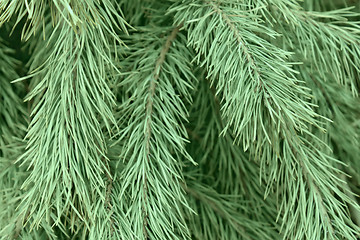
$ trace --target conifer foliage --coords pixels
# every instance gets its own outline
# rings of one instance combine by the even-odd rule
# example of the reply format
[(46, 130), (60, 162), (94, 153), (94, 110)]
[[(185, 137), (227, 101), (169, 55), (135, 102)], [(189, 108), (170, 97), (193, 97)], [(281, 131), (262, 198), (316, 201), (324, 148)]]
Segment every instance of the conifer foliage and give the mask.
[(0, 0), (0, 239), (152, 239), (156, 240), (175, 239), (269, 239), (360, 239), (360, 99), (360, 5), (353, 1), (303, 0), (53, 0)]

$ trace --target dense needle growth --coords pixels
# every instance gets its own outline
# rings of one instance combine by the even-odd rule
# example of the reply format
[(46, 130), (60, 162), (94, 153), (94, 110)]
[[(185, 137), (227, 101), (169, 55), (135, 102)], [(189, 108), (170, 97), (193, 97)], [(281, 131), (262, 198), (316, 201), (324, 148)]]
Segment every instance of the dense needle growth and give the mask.
[(182, 0), (1, 0), (0, 8), (0, 239), (170, 239), (255, 239), (330, 239), (358, 239), (360, 235), (360, 106), (360, 3), (348, 0)]

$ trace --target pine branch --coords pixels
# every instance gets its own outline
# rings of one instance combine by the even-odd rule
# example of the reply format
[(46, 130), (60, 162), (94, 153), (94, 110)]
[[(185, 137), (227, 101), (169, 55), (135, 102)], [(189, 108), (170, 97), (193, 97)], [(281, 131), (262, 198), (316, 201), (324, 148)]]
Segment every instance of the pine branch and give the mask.
[(21, 218), (18, 215), (18, 211), (17, 207), (25, 195), (21, 188), (21, 184), (29, 175), (26, 171), (26, 167), (20, 167), (15, 161), (24, 151), (25, 146), (22, 140), (26, 132), (26, 125), (27, 113), (20, 97), (23, 93), (24, 86), (22, 83), (12, 84), (10, 82), (19, 77), (16, 71), (19, 62), (12, 57), (14, 51), (6, 46), (1, 38), (0, 40), (0, 55), (2, 56), (0, 60), (0, 144), (0, 167), (1, 171), (0, 176), (0, 239), (2, 240), (23, 238), (21, 239), (33, 239), (42, 236), (48, 239), (57, 239), (51, 226), (45, 223), (42, 224), (45, 228), (38, 229), (31, 232), (24, 228)]
[[(263, 134), (270, 142), (269, 130), (265, 128), (264, 121), (260, 121), (263, 115), (262, 108), (271, 116), (271, 122), (276, 125), (288, 118), (299, 132), (307, 131), (307, 123), (319, 126), (320, 122), (316, 119), (317, 115), (311, 108), (311, 104), (301, 98), (310, 98), (309, 90), (300, 85), (299, 81), (293, 75), (293, 70), (291, 64), (287, 63), (287, 59), (291, 54), (273, 45), (264, 39), (256, 35), (267, 35), (275, 39), (277, 33), (266, 27), (260, 25), (258, 16), (241, 9), (218, 5), (214, 3), (201, 5), (201, 0), (198, 5), (192, 4), (185, 4), (175, 7), (171, 11), (178, 11), (177, 22), (184, 22), (189, 33), (188, 40), (198, 53), (197, 58), (199, 62), (201, 55), (205, 57), (201, 64), (206, 66), (208, 70), (208, 77), (212, 82), (216, 82), (217, 93), (221, 97), (222, 107), (222, 116), (226, 121), (224, 132), (231, 128), (234, 133), (237, 143), (241, 139), (244, 149), (248, 149), (251, 144)], [(243, 104), (244, 100), (248, 104)]]
[[(186, 224), (180, 211), (180, 206), (187, 206), (183, 192), (179, 183), (183, 181), (180, 170), (182, 165), (180, 155), (184, 155), (187, 159), (191, 161), (184, 148), (186, 132), (181, 120), (186, 118), (187, 114), (182, 101), (179, 96), (190, 96), (188, 91), (191, 86), (192, 76), (187, 58), (190, 54), (184, 44), (184, 36), (179, 33), (180, 25), (172, 30), (166, 39), (157, 37), (168, 29), (144, 29), (143, 34), (132, 34), (130, 39), (138, 39), (135, 44), (129, 46), (130, 51), (122, 63), (129, 65), (133, 70), (122, 80), (121, 85), (127, 88), (131, 97), (122, 104), (119, 123), (124, 126), (119, 135), (119, 142), (124, 142), (124, 148), (122, 157), (126, 162), (126, 166), (122, 174), (122, 196), (129, 194), (129, 219), (136, 235), (141, 238), (160, 239), (187, 239), (189, 235)], [(179, 53), (185, 58), (176, 59)]]
[[(232, 126), (236, 138), (242, 141), (245, 149), (255, 142), (251, 149), (256, 158), (260, 158), (263, 171), (267, 176), (268, 186), (267, 196), (273, 183), (278, 182), (286, 184), (280, 192), (289, 194), (289, 198), (283, 198), (281, 205), (285, 210), (283, 218), (283, 225), (289, 221), (297, 224), (285, 227), (284, 238), (300, 239), (306, 236), (316, 236), (325, 239), (333, 239), (336, 234), (332, 229), (336, 226), (338, 232), (350, 239), (354, 239), (357, 227), (350, 223), (346, 209), (336, 204), (337, 200), (334, 194), (340, 197), (341, 201), (356, 206), (355, 202), (348, 198), (343, 191), (343, 183), (337, 176), (342, 172), (331, 166), (334, 160), (316, 148), (325, 149), (321, 143), (309, 130), (308, 124), (321, 127), (316, 119), (317, 115), (311, 108), (312, 104), (301, 99), (309, 97), (308, 92), (292, 74), (292, 66), (286, 63), (290, 53), (284, 53), (258, 35), (278, 36), (259, 24), (262, 20), (245, 10), (247, 6), (221, 4), (214, 2), (189, 1), (196, 2), (173, 7), (172, 11), (177, 12), (176, 21), (182, 21), (189, 32), (188, 36), (189, 42), (198, 52), (198, 58), (205, 56), (202, 64), (206, 66), (209, 72), (208, 77), (217, 80), (217, 94), (221, 94), (223, 101), (222, 109), (224, 118), (230, 122), (223, 131)], [(307, 197), (317, 200), (317, 204), (312, 210), (316, 217), (292, 214), (299, 208), (307, 206)], [(254, 67), (251, 58), (259, 62), (258, 66), (264, 68), (259, 76), (253, 71)], [(293, 181), (299, 181), (306, 186), (299, 193), (299, 182)], [(319, 179), (319, 175), (324, 175), (333, 180)], [(233, 39), (227, 37), (232, 34), (238, 42), (235, 44)], [(317, 219), (321, 219), (322, 224), (315, 224)], [(270, 167), (264, 168), (271, 158)], [(252, 58), (246, 57), (250, 51), (251, 50)], [(292, 201), (300, 201), (297, 207)], [(328, 215), (329, 213), (334, 222), (330, 222)], [(320, 144), (315, 147), (313, 142), (320, 142)], [(315, 225), (306, 225), (309, 221)], [(322, 171), (316, 170), (321, 166)], [(302, 180), (305, 176), (306, 182)]]
[(36, 53), (42, 53), (42, 57), (38, 55), (33, 58), (32, 66), (35, 73), (31, 75), (37, 84), (26, 100), (37, 98), (32, 114), (32, 118), (26, 138), (29, 139), (28, 148), (20, 160), (29, 164), (31, 171), (29, 178), (23, 183), (23, 189), (27, 189), (27, 194), (24, 198), (20, 207), (22, 214), (30, 213), (32, 227), (41, 225), (42, 219), (46, 216), (47, 222), (53, 221), (55, 225), (60, 224), (63, 215), (68, 215), (70, 227), (75, 232), (76, 218), (80, 218), (88, 228), (92, 223), (93, 199), (98, 198), (104, 203), (106, 190), (103, 174), (108, 175), (106, 164), (106, 147), (102, 129), (103, 124), (110, 132), (111, 124), (116, 124), (110, 106), (114, 103), (113, 96), (106, 82), (106, 65), (113, 65), (108, 51), (109, 45), (103, 35), (104, 29), (100, 26), (94, 29), (84, 23), (77, 30), (77, 34), (65, 20), (58, 22), (54, 29), (46, 27), (51, 36), (47, 43), (49, 47), (44, 49), (41, 40), (37, 48)]
[[(150, 153), (151, 155), (150, 149), (152, 130), (152, 124), (153, 104), (154, 104), (153, 100), (155, 93), (156, 83), (159, 79), (161, 67), (164, 63), (165, 57), (169, 50), (171, 45), (175, 38), (181, 26), (177, 26), (171, 33), (167, 39), (165, 44), (160, 53), (160, 55), (155, 65), (155, 69), (153, 74), (153, 78), (150, 84), (148, 96), (146, 102), (147, 102), (146, 107), (146, 118), (148, 119), (146, 123), (146, 134), (145, 145), (146, 143), (145, 149), (146, 159), (149, 165), (150, 159)], [(147, 189), (148, 189), (147, 180), (146, 169), (143, 174), (144, 185), (143, 201), (145, 205), (147, 201), (147, 194), (148, 196)], [(148, 214), (145, 206), (143, 206), (144, 216), (143, 225), (145, 236), (145, 238), (148, 238), (147, 230), (148, 226), (147, 217), (148, 219)]]
[[(153, 100), (155, 93), (156, 83), (160, 75), (161, 66), (164, 62), (166, 54), (168, 53), (169, 49), (177, 34), (179, 30), (179, 27), (176, 27), (171, 33), (167, 39), (165, 44), (160, 53), (160, 55), (155, 65), (155, 69), (153, 74), (153, 78), (150, 83), (148, 96), (146, 102), (147, 102), (146, 107), (146, 119), (148, 119), (146, 123), (146, 129), (145, 148), (146, 160), (149, 165), (150, 159), (150, 153), (151, 155), (150, 149), (152, 130), (152, 126), (151, 128), (152, 123), (153, 105)], [(144, 191), (143, 194), (143, 212), (144, 216), (143, 223), (143, 230), (146, 238), (148, 238), (147, 230), (148, 226), (148, 211), (144, 205), (147, 203), (148, 188), (147, 177), (146, 169), (143, 174)]]
[(311, 58), (313, 64), (314, 72), (320, 73), (322, 78), (326, 79), (330, 78), (350, 89), (354, 95), (358, 95), (359, 75), (359, 64), (360, 50), (359, 46), (360, 40), (360, 28), (358, 22), (347, 19), (359, 16), (359, 14), (351, 11), (352, 8), (339, 9), (325, 12), (307, 11), (302, 10), (296, 1), (271, 0), (267, 3), (274, 9), (275, 21), (280, 22), (285, 21), (289, 22), (289, 29), (282, 24), (279, 25), (279, 29), (290, 46), (296, 45), (301, 47), (296, 49), (304, 58), (300, 60), (307, 62)]

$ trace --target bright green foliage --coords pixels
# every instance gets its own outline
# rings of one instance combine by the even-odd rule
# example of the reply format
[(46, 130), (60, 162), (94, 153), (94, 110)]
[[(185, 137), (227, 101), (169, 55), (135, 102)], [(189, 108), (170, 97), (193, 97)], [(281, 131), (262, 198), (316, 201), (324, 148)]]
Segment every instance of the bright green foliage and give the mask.
[[(84, 29), (79, 30), (77, 35), (70, 26), (64, 24), (61, 31), (53, 33), (47, 48), (42, 47), (44, 43), (39, 40), (39, 46), (33, 51), (39, 54), (38, 59), (45, 57), (43, 67), (35, 73), (34, 78), (38, 83), (25, 100), (35, 99), (36, 104), (31, 114), (32, 118), (26, 138), (28, 142), (28, 148), (19, 161), (29, 162), (32, 172), (22, 186), (28, 191), (21, 207), (24, 214), (28, 212), (34, 218), (33, 224), (39, 224), (43, 217), (52, 218), (54, 222), (58, 222), (62, 216), (69, 212), (70, 217), (91, 218), (93, 207), (92, 199), (96, 196), (105, 200), (104, 191), (106, 184), (102, 177), (104, 171), (109, 175), (106, 165), (106, 148), (100, 121), (110, 130), (110, 124), (115, 122), (109, 106), (113, 101), (112, 95), (105, 81), (105, 63), (110, 62), (107, 58), (99, 58), (104, 52), (101, 40), (85, 33)], [(51, 216), (49, 209), (56, 211), (55, 216)], [(49, 185), (54, 181), (57, 185)], [(40, 93), (42, 98), (36, 98)], [(78, 223), (74, 219), (71, 223)], [(52, 50), (48, 54), (46, 50)]]
[[(353, 1), (297, 0), (143, 0), (38, 0), (0, 0), (0, 24), (1, 28), (0, 61), (0, 239), (224, 239), (358, 239), (360, 231), (360, 103), (359, 99), (360, 75), (360, 5), (353, 7)], [(12, 50), (14, 38), (22, 39), (24, 46)]]

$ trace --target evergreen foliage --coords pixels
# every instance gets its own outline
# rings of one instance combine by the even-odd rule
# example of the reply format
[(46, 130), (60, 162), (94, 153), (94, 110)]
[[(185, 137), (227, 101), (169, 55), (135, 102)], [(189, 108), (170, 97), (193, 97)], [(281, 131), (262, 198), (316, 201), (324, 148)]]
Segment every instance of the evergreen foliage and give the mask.
[[(360, 239), (360, 103), (359, 99), (360, 73), (360, 4), (349, 0), (248, 0), (103, 0), (1, 0), (0, 6), (0, 239), (242, 239)], [(23, 41), (19, 48), (14, 38)]]

